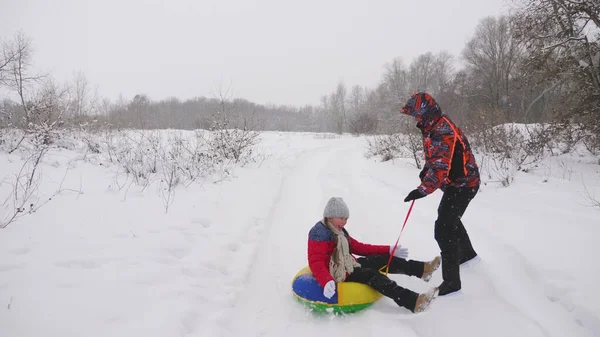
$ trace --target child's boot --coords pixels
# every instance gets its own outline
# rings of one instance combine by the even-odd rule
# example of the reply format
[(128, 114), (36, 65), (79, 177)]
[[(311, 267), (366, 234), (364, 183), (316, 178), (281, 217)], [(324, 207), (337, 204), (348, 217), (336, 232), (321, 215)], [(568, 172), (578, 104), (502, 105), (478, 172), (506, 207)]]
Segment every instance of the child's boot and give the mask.
[(425, 281), (428, 282), (431, 278), (433, 273), (438, 269), (440, 265), (441, 259), (438, 255), (432, 261), (426, 262), (425, 261), (423, 274), (421, 278)]

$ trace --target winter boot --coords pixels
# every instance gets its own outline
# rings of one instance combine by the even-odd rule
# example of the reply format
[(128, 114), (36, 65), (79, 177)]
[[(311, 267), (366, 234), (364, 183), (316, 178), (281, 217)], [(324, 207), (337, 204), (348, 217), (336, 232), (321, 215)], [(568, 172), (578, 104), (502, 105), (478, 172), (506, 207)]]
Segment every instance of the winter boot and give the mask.
[(438, 293), (438, 289), (436, 288), (432, 288), (431, 290), (425, 293), (420, 294), (418, 297), (413, 310), (414, 313), (418, 313), (422, 312), (426, 310), (437, 295)]
[(474, 266), (478, 264), (481, 260), (481, 258), (477, 255), (475, 255), (475, 256), (467, 260), (463, 261), (460, 262), (460, 268), (469, 268)]
[(451, 238), (443, 238), (437, 240), (441, 250), (442, 268), (442, 274), (443, 282), (439, 287), (439, 296), (441, 296), (461, 290), (461, 285), (459, 261), (459, 249), (458, 242)]
[(441, 262), (441, 258), (438, 256), (431, 261), (427, 262), (424, 263), (424, 269), (423, 274), (421, 278), (425, 281), (428, 282), (431, 278), (433, 274), (439, 267)]
[(438, 288), (439, 290), (438, 296), (443, 296), (455, 293), (461, 290), (461, 283), (460, 281), (452, 283), (451, 282), (443, 281)]

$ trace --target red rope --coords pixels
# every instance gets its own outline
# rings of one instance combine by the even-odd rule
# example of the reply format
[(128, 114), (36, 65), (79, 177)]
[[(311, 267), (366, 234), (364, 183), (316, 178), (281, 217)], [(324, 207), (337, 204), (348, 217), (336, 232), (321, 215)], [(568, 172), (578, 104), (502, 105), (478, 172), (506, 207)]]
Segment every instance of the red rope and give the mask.
[(410, 206), (405, 219), (399, 236), (398, 237), (394, 247), (390, 253), (390, 258), (389, 256), (388, 262), (386, 266), (386, 272), (385, 270), (386, 276), (388, 273), (390, 264), (395, 251), (398, 245), (400, 238), (405, 227), (408, 219), (411, 213), (415, 200), (413, 200)]

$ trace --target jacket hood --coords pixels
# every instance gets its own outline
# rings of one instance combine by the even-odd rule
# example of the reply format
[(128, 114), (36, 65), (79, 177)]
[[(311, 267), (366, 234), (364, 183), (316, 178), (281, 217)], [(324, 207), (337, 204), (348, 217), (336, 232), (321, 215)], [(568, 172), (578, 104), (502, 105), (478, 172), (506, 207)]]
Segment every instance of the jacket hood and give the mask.
[(414, 117), (419, 123), (428, 124), (427, 121), (435, 120), (441, 116), (442, 114), (441, 108), (439, 106), (432, 96), (427, 93), (423, 92), (419, 92), (412, 95), (401, 109), (401, 113)]

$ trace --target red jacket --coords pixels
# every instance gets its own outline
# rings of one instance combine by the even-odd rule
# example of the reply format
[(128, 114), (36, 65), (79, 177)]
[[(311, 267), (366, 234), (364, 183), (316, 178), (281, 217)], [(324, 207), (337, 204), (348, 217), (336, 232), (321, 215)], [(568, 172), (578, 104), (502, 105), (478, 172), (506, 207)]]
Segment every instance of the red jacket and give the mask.
[[(319, 283), (324, 287), (327, 282), (334, 279), (329, 271), (330, 258), (336, 245), (335, 238), (335, 234), (320, 221), (313, 226), (309, 232), (308, 239), (308, 258), (309, 266), (313, 274)], [(358, 241), (349, 236), (348, 232), (344, 229), (342, 229), (345, 235), (348, 239), (350, 249), (350, 253), (362, 256), (377, 255), (382, 255), (389, 254), (390, 250), (390, 245), (375, 245), (365, 244)]]
[(425, 157), (425, 166), (428, 170), (421, 183), (419, 190), (424, 194), (430, 194), (439, 188), (443, 189), (447, 186), (459, 188), (465, 187), (470, 188), (477, 187), (480, 183), (479, 170), (467, 139), (460, 128), (453, 123), (447, 116), (441, 114), (427, 129), (427, 126), (423, 128), (423, 142)]

